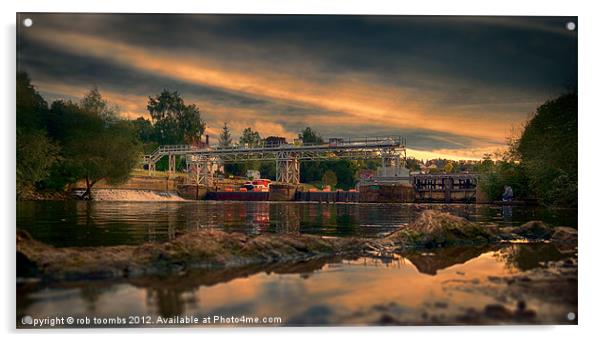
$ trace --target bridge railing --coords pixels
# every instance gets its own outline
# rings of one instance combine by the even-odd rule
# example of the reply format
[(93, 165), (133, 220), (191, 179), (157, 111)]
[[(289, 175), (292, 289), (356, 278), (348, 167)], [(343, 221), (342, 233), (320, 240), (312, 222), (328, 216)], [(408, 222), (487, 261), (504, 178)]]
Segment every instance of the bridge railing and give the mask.
[(272, 152), (284, 149), (293, 150), (308, 148), (356, 148), (360, 149), (364, 147), (368, 148), (381, 147), (405, 147), (405, 139), (400, 136), (382, 136), (380, 137), (352, 137), (342, 138), (336, 137), (332, 138), (328, 138), (322, 143), (298, 143), (298, 142), (274, 145), (268, 144), (264, 141), (260, 144), (256, 146), (250, 146), (240, 145), (228, 147), (219, 147), (215, 146), (207, 148), (202, 148), (192, 145), (162, 145), (155, 149), (151, 154), (144, 156), (144, 163), (155, 162), (164, 156), (170, 154), (192, 154), (204, 151), (216, 153), (225, 152), (243, 152), (247, 153), (260, 152)]
[(270, 144), (263, 141), (256, 145), (248, 146), (250, 145), (239, 145), (224, 147), (215, 146), (214, 148), (218, 150), (222, 150), (226, 151), (231, 150), (266, 149), (279, 149), (284, 147), (291, 148), (315, 147), (358, 146), (366, 145), (367, 146), (378, 144), (383, 144), (405, 146), (405, 139), (400, 136), (383, 136), (381, 137), (347, 137), (343, 138), (335, 137), (328, 138), (320, 143), (311, 143), (297, 142), (278, 144)]

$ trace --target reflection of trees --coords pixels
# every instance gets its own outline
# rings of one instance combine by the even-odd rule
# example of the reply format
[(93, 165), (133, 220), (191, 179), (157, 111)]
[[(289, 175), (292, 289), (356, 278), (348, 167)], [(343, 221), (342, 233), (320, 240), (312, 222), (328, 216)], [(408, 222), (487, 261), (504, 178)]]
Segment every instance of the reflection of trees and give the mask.
[(31, 306), (36, 303), (36, 300), (31, 298), (30, 293), (34, 293), (35, 291), (39, 290), (39, 284), (31, 282), (17, 282), (16, 289), (17, 316), (21, 316), (31, 314), (28, 309)]
[(341, 236), (362, 235), (362, 232), (357, 231), (360, 226), (358, 222), (359, 214), (358, 207), (355, 205), (344, 204), (336, 205), (336, 227), (337, 235)]
[(327, 203), (304, 203), (299, 211), (301, 224), (299, 229), (304, 233), (317, 233), (325, 235), (343, 236), (347, 236), (356, 234), (361, 226), (361, 212), (358, 204), (345, 204), (341, 203), (337, 204)]
[(183, 298), (183, 291), (173, 289), (152, 287), (147, 289), (146, 295), (147, 297), (147, 304), (155, 307), (160, 315), (169, 317), (182, 314), (184, 311), (185, 302)]
[(80, 296), (86, 304), (88, 312), (95, 312), (96, 308), (96, 303), (103, 293), (111, 291), (111, 288), (104, 286), (98, 286), (95, 282), (90, 282), (80, 288)]
[(276, 204), (272, 203), (269, 208), (270, 221), (270, 231), (280, 233), (295, 233), (300, 231), (300, 225), (302, 213), (301, 214), (302, 207), (298, 205), (289, 203), (280, 203)]
[(185, 305), (189, 303), (193, 304), (197, 302), (197, 298), (194, 294), (200, 286), (210, 286), (240, 278), (245, 278), (260, 272), (282, 274), (299, 274), (304, 278), (315, 271), (323, 268), (325, 264), (342, 261), (338, 258), (322, 258), (299, 263), (277, 263), (265, 265), (258, 265), (235, 268), (192, 271), (180, 276), (176, 275), (167, 277), (146, 277), (133, 279), (129, 281), (131, 285), (147, 289), (147, 303), (156, 307), (158, 312), (164, 316), (179, 315), (185, 313)]
[(531, 243), (529, 244), (512, 244), (500, 250), (497, 255), (499, 259), (506, 263), (507, 267), (514, 268), (524, 271), (539, 267), (542, 262), (555, 261), (561, 260), (572, 255), (572, 253), (566, 254), (561, 253), (553, 244), (541, 243)]
[(500, 246), (460, 247), (452, 247), (429, 250), (429, 253), (414, 252), (402, 255), (413, 263), (419, 272), (427, 274), (434, 275), (440, 270), (450, 267), (454, 265), (464, 263), (484, 253), (492, 251), (496, 251), (496, 257), (510, 268), (516, 268), (523, 271), (539, 267), (541, 262), (556, 261), (569, 257), (571, 254), (561, 254), (553, 244), (539, 243), (541, 244), (511, 244)]
[[(176, 274), (165, 276), (152, 276), (140, 277), (117, 281), (73, 281), (61, 282), (52, 284), (52, 288), (65, 289), (79, 289), (80, 295), (87, 305), (87, 310), (92, 313), (95, 309), (97, 301), (104, 293), (112, 291), (118, 286), (125, 283), (146, 290), (146, 301), (148, 305), (154, 307), (158, 313), (164, 316), (180, 315), (185, 313), (187, 304), (197, 304), (196, 292), (202, 286), (210, 286), (231, 281), (238, 278), (246, 278), (258, 273), (295, 274), (305, 277), (322, 268), (328, 263), (337, 263), (343, 260), (339, 257), (313, 259), (305, 262), (290, 262), (248, 266), (243, 267), (190, 271), (182, 275)], [(28, 314), (27, 309), (37, 301), (31, 299), (30, 294), (47, 288), (48, 284), (32, 283), (24, 283), (17, 286), (17, 313)]]
[(440, 248), (429, 250), (429, 253), (413, 252), (404, 255), (405, 258), (411, 261), (418, 271), (425, 274), (434, 275), (440, 270), (445, 269), (458, 264), (462, 264), (481, 255), (486, 252), (493, 251), (500, 247), (492, 246), (482, 246), (478, 247), (454, 247)]

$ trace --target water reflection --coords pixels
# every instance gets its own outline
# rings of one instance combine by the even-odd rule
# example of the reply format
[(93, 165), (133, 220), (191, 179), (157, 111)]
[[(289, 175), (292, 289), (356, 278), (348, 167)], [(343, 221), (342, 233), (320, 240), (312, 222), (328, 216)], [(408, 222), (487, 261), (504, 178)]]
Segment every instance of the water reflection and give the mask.
[[(381, 305), (393, 305), (386, 310), (401, 310), (409, 315), (419, 315), (426, 307), (450, 310), (487, 304), (492, 299), (486, 295), (468, 292), (450, 292), (450, 285), (461, 284), (465, 288), (485, 282), (489, 277), (519, 274), (526, 270), (543, 266), (543, 262), (569, 258), (573, 254), (564, 254), (548, 244), (525, 245), (521, 244), (486, 248), (449, 248), (437, 250), (432, 253), (409, 253), (386, 260), (364, 257), (352, 260), (337, 258), (316, 259), (301, 263), (281, 263), (229, 269), (203, 270), (162, 277), (143, 277), (120, 281), (94, 281), (47, 284), (26, 282), (17, 284), (17, 316), (34, 313), (38, 316), (53, 315), (117, 315), (140, 314), (171, 316), (188, 314), (203, 315), (280, 315), (288, 325), (327, 324), (344, 324), (367, 319), (362, 310), (379, 311)], [(537, 305), (537, 301), (529, 300), (531, 306)], [(360, 316), (349, 315), (354, 312)]]
[(462, 264), (486, 252), (492, 252), (502, 247), (482, 246), (480, 247), (452, 247), (435, 249), (428, 252), (420, 252), (420, 251), (409, 253), (406, 257), (417, 269), (421, 273), (432, 275), (436, 275), (438, 270), (442, 270), (457, 264)]
[(139, 244), (147, 242), (166, 241), (186, 232), (202, 229), (218, 229), (249, 234), (292, 232), (338, 236), (359, 236), (372, 237), (381, 235), (399, 228), (415, 219), (423, 209), (438, 209), (478, 222), (514, 226), (536, 219), (542, 220), (551, 224), (577, 227), (576, 210), (554, 210), (532, 207), (487, 206), (455, 204), (451, 205), (437, 204), (362, 204), (354, 203), (328, 204), (293, 202), (187, 202), (183, 203), (103, 202), (62, 201), (58, 202), (19, 202), (17, 206), (17, 227), (29, 231), (34, 238), (58, 246), (87, 246), (129, 244)]
[(571, 252), (566, 253), (558, 249), (555, 245), (542, 243), (543, 244), (523, 244), (511, 245), (499, 251), (499, 256), (509, 267), (513, 267), (522, 271), (530, 270), (542, 266), (543, 263), (562, 260), (568, 255), (574, 254)]

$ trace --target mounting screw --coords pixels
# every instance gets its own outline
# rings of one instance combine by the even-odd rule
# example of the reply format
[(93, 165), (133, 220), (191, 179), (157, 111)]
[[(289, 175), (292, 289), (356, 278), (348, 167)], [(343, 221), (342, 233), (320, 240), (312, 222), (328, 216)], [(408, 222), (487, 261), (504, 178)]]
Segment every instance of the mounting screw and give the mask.
[(574, 31), (576, 29), (576, 25), (575, 22), (571, 21), (570, 21), (566, 23), (566, 26), (567, 30), (572, 31)]

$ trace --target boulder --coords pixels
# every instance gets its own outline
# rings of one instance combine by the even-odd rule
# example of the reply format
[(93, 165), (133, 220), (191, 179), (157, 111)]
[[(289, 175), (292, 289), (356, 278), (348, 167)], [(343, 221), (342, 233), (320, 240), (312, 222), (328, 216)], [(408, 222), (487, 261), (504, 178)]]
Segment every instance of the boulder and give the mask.
[(555, 244), (565, 245), (570, 246), (576, 246), (578, 241), (578, 232), (576, 228), (560, 226), (555, 228), (550, 240)]
[(483, 226), (470, 221), (464, 218), (452, 215), (448, 213), (432, 210), (425, 210), (406, 228), (399, 231), (389, 237), (397, 244), (403, 246), (432, 248), (437, 247), (468, 245), (482, 245), (497, 240), (497, 238), (488, 227)]
[(531, 240), (546, 240), (550, 239), (554, 231), (547, 225), (541, 221), (530, 221), (518, 227), (513, 229), (511, 232), (523, 238)]

